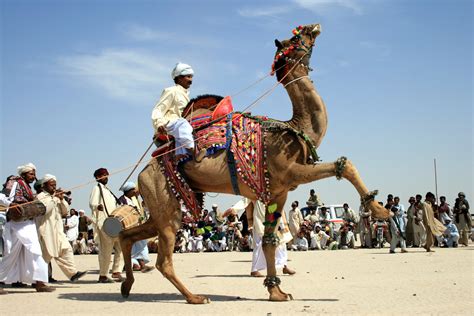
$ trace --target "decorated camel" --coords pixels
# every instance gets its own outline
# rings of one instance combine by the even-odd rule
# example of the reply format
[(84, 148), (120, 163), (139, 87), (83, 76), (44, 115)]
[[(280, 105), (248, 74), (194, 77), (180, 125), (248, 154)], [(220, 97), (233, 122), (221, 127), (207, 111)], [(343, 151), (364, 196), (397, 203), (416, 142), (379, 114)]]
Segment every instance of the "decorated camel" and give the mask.
[[(368, 190), (351, 161), (342, 156), (334, 162), (318, 163), (316, 152), (327, 130), (327, 114), (325, 105), (308, 76), (311, 53), (321, 29), (319, 24), (296, 27), (290, 39), (282, 41), (274, 40), (277, 48), (273, 67), (277, 78), (284, 86), (291, 100), (293, 111), (292, 119), (286, 122), (267, 119), (252, 121), (253, 126), (257, 126), (263, 130), (261, 141), (254, 144), (256, 151), (262, 148), (259, 159), (263, 160), (264, 178), (260, 177), (260, 181), (251, 181), (247, 178), (235, 175), (243, 170), (232, 165), (228, 150), (217, 150), (200, 161), (191, 160), (181, 165), (181, 169), (191, 190), (195, 192), (212, 192), (238, 194), (253, 200), (259, 199), (266, 204), (265, 231), (263, 239), (263, 248), (267, 264), (267, 274), (264, 283), (269, 293), (269, 301), (286, 301), (292, 297), (282, 290), (275, 266), (275, 251), (279, 241), (276, 232), (278, 219), (283, 211), (288, 192), (296, 189), (299, 185), (331, 177), (343, 178), (351, 182), (361, 197), (361, 202), (372, 211), (373, 217), (388, 218), (388, 211), (373, 199), (376, 193)], [(120, 239), (125, 262), (126, 280), (122, 283), (121, 292), (124, 297), (129, 296), (134, 280), (131, 264), (131, 249), (134, 242), (158, 235), (159, 240), (156, 267), (184, 296), (188, 303), (196, 304), (209, 303), (208, 297), (192, 294), (176, 275), (172, 259), (176, 233), (181, 225), (181, 214), (179, 201), (162, 167), (163, 157), (158, 157), (148, 163), (139, 176), (138, 182), (141, 194), (150, 212), (150, 217), (144, 224), (121, 232)]]

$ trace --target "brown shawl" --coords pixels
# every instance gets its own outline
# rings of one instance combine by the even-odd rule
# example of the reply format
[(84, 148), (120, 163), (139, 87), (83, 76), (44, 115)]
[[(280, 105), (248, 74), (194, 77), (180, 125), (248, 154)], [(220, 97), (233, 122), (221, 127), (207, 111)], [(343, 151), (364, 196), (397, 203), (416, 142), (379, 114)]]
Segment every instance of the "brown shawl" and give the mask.
[(426, 226), (430, 228), (432, 234), (436, 236), (441, 236), (446, 229), (446, 227), (438, 220), (434, 217), (434, 214), (432, 206), (430, 202), (426, 201), (421, 203), (421, 207), (423, 210), (423, 222)]

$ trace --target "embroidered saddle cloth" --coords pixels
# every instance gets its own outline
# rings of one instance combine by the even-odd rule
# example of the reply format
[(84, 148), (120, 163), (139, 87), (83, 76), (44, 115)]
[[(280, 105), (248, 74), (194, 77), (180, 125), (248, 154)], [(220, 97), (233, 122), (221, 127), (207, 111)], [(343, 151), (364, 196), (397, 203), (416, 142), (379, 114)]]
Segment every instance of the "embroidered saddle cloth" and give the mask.
[[(270, 198), (269, 185), (264, 138), (264, 130), (260, 124), (267, 118), (253, 117), (248, 113), (241, 113), (231, 112), (215, 122), (211, 113), (202, 114), (194, 117), (189, 121), (195, 130), (195, 140), (198, 150), (206, 150), (206, 155), (211, 155), (224, 150), (226, 151), (231, 183), (236, 194), (239, 194), (238, 179), (252, 189), (257, 199), (267, 204)], [(203, 198), (201, 194), (196, 194), (187, 183), (184, 175), (179, 169), (180, 164), (185, 162), (176, 163), (173, 151), (161, 156), (161, 167), (173, 192), (196, 217), (202, 209)]]

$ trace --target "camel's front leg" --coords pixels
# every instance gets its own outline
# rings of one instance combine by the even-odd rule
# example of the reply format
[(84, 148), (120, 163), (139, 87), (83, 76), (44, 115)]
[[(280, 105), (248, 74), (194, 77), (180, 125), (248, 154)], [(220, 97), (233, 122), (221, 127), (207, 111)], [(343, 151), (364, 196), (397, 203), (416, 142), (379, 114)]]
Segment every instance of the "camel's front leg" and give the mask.
[(175, 243), (176, 233), (175, 229), (170, 226), (164, 227), (160, 230), (158, 245), (158, 254), (156, 266), (166, 279), (167, 278), (185, 297), (187, 302), (191, 304), (201, 304), (210, 303), (209, 298), (200, 295), (196, 295), (190, 292), (178, 278), (175, 273), (172, 260), (172, 257)]
[(353, 184), (355, 188), (358, 192), (361, 198), (361, 202), (364, 206), (372, 211), (372, 218), (389, 218), (389, 211), (386, 209), (375, 200), (375, 196), (378, 192), (377, 190), (373, 191), (369, 191), (362, 180), (356, 167), (345, 157), (340, 157), (335, 163), (335, 176), (339, 179), (344, 178)]
[(320, 163), (312, 165), (304, 165), (297, 167), (292, 170), (297, 183), (307, 183), (335, 176), (338, 180), (344, 178), (351, 182), (361, 197), (361, 202), (372, 211), (372, 217), (377, 218), (388, 218), (390, 212), (374, 200), (374, 197), (377, 193), (377, 191), (369, 191), (362, 180), (357, 169), (352, 163), (352, 162), (345, 157), (341, 157), (335, 163)]
[(270, 294), (269, 299), (271, 301), (286, 301), (292, 299), (292, 296), (282, 291), (280, 287), (281, 280), (277, 276), (275, 255), (276, 253), (276, 249), (279, 245), (279, 238), (276, 233), (278, 225), (286, 198), (286, 194), (270, 202), (266, 209), (264, 226), (265, 224), (264, 235), (261, 242), (267, 265), (267, 276), (264, 281), (264, 285)]

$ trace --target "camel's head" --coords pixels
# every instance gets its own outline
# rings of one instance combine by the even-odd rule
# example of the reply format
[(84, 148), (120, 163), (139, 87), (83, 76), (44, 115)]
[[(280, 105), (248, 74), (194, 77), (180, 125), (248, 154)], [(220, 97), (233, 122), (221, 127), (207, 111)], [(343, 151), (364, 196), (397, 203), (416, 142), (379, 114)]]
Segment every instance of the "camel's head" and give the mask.
[(311, 55), (313, 46), (315, 45), (316, 38), (321, 32), (321, 24), (312, 24), (310, 25), (296, 27), (293, 31), (293, 37), (284, 41), (275, 40), (275, 44), (277, 49), (272, 67), (272, 74), (276, 71), (278, 80), (291, 69), (295, 66), (295, 68), (305, 68), (306, 75), (309, 71), (309, 62)]

